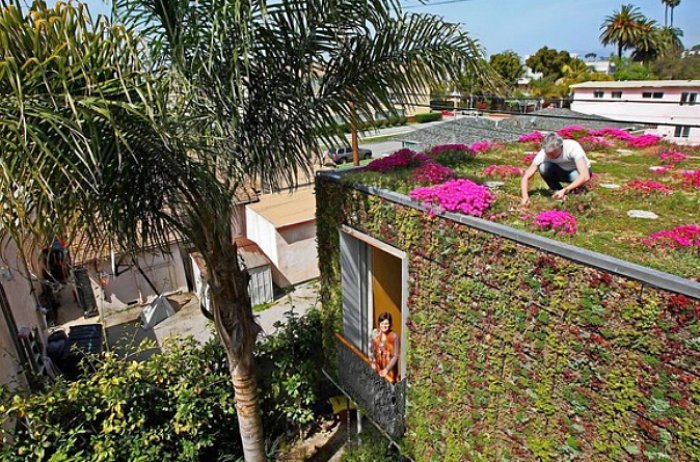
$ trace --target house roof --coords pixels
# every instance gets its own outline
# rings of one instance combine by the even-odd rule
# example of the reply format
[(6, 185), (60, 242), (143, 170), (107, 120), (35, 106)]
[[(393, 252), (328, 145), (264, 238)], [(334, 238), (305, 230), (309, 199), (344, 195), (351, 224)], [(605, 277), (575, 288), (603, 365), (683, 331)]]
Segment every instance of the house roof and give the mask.
[[(237, 238), (235, 241), (238, 248), (238, 253), (242, 258), (247, 269), (253, 269), (271, 265), (272, 263), (259, 246), (252, 240), (245, 238)], [(201, 274), (204, 279), (208, 279), (208, 271), (205, 260), (200, 252), (191, 252), (190, 254), (199, 269)]]
[(260, 196), (259, 202), (246, 206), (266, 219), (278, 229), (312, 221), (315, 220), (316, 212), (316, 199), (313, 187), (304, 187), (293, 191), (277, 193)]
[(569, 87), (573, 89), (602, 88), (657, 88), (680, 87), (700, 87), (700, 80), (649, 80), (645, 81), (591, 81), (572, 85)]

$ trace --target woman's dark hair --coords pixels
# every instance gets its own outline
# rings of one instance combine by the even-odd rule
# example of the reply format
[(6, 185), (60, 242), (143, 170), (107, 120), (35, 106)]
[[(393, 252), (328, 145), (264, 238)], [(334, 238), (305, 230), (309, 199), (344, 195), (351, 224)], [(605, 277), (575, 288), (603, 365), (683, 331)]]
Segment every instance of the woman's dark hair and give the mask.
[(388, 320), (391, 326), (393, 323), (391, 314), (387, 312), (382, 312), (378, 317), (378, 322), (380, 323), (384, 321), (384, 320)]

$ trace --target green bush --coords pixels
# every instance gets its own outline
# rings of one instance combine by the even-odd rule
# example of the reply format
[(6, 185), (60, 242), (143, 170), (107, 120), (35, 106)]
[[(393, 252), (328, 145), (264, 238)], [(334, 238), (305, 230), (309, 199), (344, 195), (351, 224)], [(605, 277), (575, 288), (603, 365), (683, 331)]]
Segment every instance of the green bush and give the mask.
[[(16, 431), (11, 439), (6, 438), (0, 449), (0, 460), (9, 462), (40, 461), (141, 461), (214, 461), (237, 460), (242, 455), (233, 392), (225, 353), (217, 338), (201, 346), (191, 339), (164, 346), (163, 353), (154, 355), (144, 362), (125, 361), (110, 353), (100, 357), (89, 357), (94, 373), (73, 383), (56, 381), (43, 392), (25, 397), (9, 393), (7, 389), (0, 388), (0, 425), (7, 429), (14, 424)], [(321, 350), (320, 322), (317, 312), (303, 318), (290, 316), (287, 326), (261, 344), (257, 357), (263, 425), (268, 438), (273, 441), (292, 427), (298, 429), (313, 419), (312, 407), (320, 387), (319, 355)]]
[(400, 462), (404, 460), (399, 453), (397, 449), (390, 447), (389, 442), (386, 438), (384, 438), (370, 423), (361, 434), (361, 443), (354, 441), (346, 446), (346, 451), (341, 458), (341, 462), (375, 462), (379, 461), (386, 462)]
[(430, 112), (428, 113), (416, 114), (414, 117), (416, 122), (419, 123), (425, 123), (430, 122), (437, 121), (442, 119), (442, 114), (439, 112)]
[(400, 116), (399, 119), (399, 125), (404, 125), (408, 122), (408, 118), (405, 116)]

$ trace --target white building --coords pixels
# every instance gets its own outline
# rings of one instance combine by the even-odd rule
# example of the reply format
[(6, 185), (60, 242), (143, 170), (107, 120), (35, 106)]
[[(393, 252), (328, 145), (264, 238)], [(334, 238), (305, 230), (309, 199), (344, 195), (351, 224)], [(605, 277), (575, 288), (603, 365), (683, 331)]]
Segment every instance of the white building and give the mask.
[(573, 99), (571, 106), (573, 111), (606, 117), (618, 121), (642, 122), (657, 125), (656, 129), (648, 131), (665, 137), (672, 141), (683, 144), (700, 144), (700, 80), (652, 80), (640, 81), (588, 82), (572, 85)]

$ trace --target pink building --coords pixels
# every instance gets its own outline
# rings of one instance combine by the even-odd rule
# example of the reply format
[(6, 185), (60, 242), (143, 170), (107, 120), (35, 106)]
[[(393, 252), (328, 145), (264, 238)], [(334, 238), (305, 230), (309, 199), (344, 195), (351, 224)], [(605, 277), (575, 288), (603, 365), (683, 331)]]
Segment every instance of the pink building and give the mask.
[(647, 131), (658, 134), (680, 144), (700, 144), (700, 80), (651, 80), (647, 81), (614, 81), (588, 82), (572, 85), (573, 97), (571, 108), (574, 111), (593, 115), (597, 115), (620, 121), (642, 122), (657, 125), (657, 129)]

